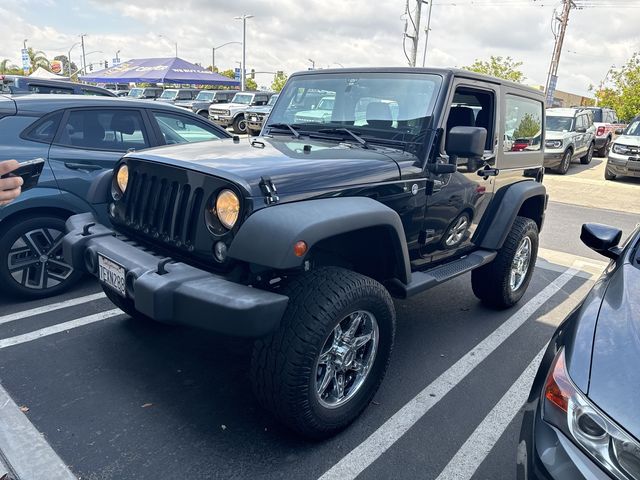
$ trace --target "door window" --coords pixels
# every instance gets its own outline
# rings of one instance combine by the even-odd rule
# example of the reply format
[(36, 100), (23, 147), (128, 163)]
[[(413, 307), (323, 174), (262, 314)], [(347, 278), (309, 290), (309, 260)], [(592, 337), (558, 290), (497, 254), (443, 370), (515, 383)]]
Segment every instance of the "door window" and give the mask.
[(544, 110), (542, 102), (510, 94), (505, 95), (505, 113), (503, 126), (505, 133), (505, 138), (509, 138), (509, 142), (505, 142), (504, 147), (505, 151), (518, 152), (524, 152), (537, 151), (541, 149), (542, 125)]
[(583, 115), (579, 115), (576, 120), (576, 131), (583, 128), (586, 128), (586, 124), (585, 119)]
[(197, 142), (220, 139), (224, 135), (213, 126), (189, 117), (183, 115), (164, 112), (154, 111), (152, 113), (157, 122), (166, 144), (176, 144)]
[(136, 150), (146, 148), (150, 146), (148, 138), (143, 126), (143, 121), (140, 112), (133, 110), (122, 110), (110, 109), (108, 110), (73, 110), (69, 114), (56, 143), (71, 147), (118, 151)]
[(192, 92), (186, 91), (180, 91), (178, 94), (177, 99), (180, 100), (189, 100), (192, 98), (191, 93)]
[(33, 84), (29, 84), (29, 91), (33, 93), (48, 94), (72, 94), (74, 93), (72, 88), (66, 88), (57, 86), (43, 85)]
[(456, 89), (447, 121), (446, 130), (447, 136), (452, 128), (460, 126), (473, 127), (481, 127), (487, 129), (487, 134), (485, 146), (485, 150), (492, 151), (494, 143), (495, 107), (495, 101), (493, 92), (465, 87), (460, 87)]

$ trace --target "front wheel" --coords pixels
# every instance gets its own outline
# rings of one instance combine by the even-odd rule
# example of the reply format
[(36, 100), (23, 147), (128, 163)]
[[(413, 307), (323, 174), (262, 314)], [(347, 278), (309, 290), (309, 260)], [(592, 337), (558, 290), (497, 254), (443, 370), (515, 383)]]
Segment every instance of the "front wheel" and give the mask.
[(590, 164), (592, 160), (594, 152), (595, 147), (594, 143), (591, 143), (587, 152), (580, 160), (581, 164), (586, 165)]
[(530, 282), (536, 261), (539, 242), (537, 225), (533, 220), (523, 217), (517, 217), (503, 246), (499, 251), (494, 261), (472, 272), (472, 286), (474, 294), (485, 304), (494, 308), (503, 309), (515, 305), (523, 296)]
[(604, 175), (605, 180), (607, 180), (612, 181), (616, 179), (616, 175), (610, 172), (608, 168), (606, 165)]
[(289, 282), (283, 293), (289, 295), (289, 303), (279, 329), (272, 334), (255, 342), (251, 369), (254, 392), (261, 404), (287, 426), (305, 437), (316, 439), (330, 436), (343, 429), (356, 419), (371, 401), (385, 374), (391, 353), (395, 334), (395, 310), (388, 291), (375, 280), (341, 268), (327, 267), (306, 273)]
[(233, 120), (232, 127), (234, 133), (239, 134), (243, 134), (247, 132), (247, 124), (245, 119), (243, 115), (239, 115)]
[(571, 150), (567, 150), (564, 154), (563, 156), (560, 164), (555, 171), (555, 172), (559, 174), (564, 175), (568, 172), (570, 165), (572, 157), (572, 152)]

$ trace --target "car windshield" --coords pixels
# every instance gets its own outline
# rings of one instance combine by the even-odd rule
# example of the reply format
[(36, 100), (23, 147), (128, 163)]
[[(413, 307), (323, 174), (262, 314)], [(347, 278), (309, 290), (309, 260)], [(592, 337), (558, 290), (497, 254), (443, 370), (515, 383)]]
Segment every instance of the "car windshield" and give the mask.
[(433, 110), (443, 78), (434, 74), (387, 72), (374, 73), (346, 72), (295, 76), (289, 80), (270, 116), (268, 125), (289, 124), (302, 133), (306, 132), (322, 134), (331, 129), (338, 131), (345, 128), (368, 141), (378, 140), (417, 153), (431, 124)]
[(160, 97), (162, 99), (175, 99), (178, 93), (178, 91), (176, 90), (165, 90)]
[(196, 96), (195, 100), (200, 101), (212, 101), (214, 98), (215, 92), (202, 91)]
[(573, 117), (551, 116), (547, 116), (546, 121), (546, 130), (551, 131), (564, 132), (571, 131), (573, 123)]
[(140, 88), (134, 88), (129, 91), (128, 96), (132, 97), (139, 98), (143, 95), (144, 89)]
[(269, 100), (267, 104), (267, 106), (273, 106), (275, 103), (279, 95), (273, 95)]
[(233, 98), (231, 103), (234, 103), (248, 105), (250, 104), (253, 98), (253, 95), (249, 94), (236, 94)]
[(640, 136), (640, 118), (638, 119), (634, 119), (629, 125), (624, 132), (624, 135), (633, 136)]

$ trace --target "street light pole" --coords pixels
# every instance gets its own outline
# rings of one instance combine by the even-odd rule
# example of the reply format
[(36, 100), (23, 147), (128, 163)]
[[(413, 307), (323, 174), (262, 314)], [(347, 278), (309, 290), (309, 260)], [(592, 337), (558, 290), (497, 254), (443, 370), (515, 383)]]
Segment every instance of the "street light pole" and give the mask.
[(71, 81), (72, 72), (71, 61), (71, 57), (70, 57), (72, 49), (74, 48), (80, 44), (79, 42), (75, 42), (70, 48), (68, 52), (67, 61), (68, 59), (68, 68), (69, 78)]
[(242, 62), (240, 71), (241, 81), (241, 91), (245, 91), (246, 77), (246, 24), (246, 20), (253, 17), (253, 15), (244, 14), (233, 18), (238, 20), (242, 20), (243, 24), (242, 45)]
[(308, 60), (311, 64), (312, 66), (312, 70), (316, 69), (315, 68), (315, 62), (314, 60), (309, 58)]
[(164, 35), (160, 34), (158, 36), (159, 38), (163, 38), (171, 43), (173, 43), (175, 46), (175, 58), (179, 57), (178, 56), (178, 42), (168, 38)]
[(429, 6), (427, 20), (427, 25), (425, 29), (425, 45), (423, 54), (422, 67), (425, 67), (426, 57), (428, 45), (430, 28), (431, 19), (433, 3), (433, 0), (429, 0)]
[(219, 49), (225, 46), (232, 44), (241, 44), (241, 42), (233, 41), (232, 42), (228, 42), (212, 48), (212, 71), (215, 71), (215, 53), (216, 49)]

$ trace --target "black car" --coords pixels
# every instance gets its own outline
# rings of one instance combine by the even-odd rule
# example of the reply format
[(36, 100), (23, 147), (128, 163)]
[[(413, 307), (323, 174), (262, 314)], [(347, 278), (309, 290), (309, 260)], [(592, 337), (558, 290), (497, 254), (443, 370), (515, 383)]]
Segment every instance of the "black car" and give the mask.
[(235, 90), (201, 90), (193, 100), (180, 100), (173, 103), (177, 106), (190, 110), (199, 115), (208, 118), (208, 107), (213, 104), (230, 102), (233, 97), (235, 96), (236, 92)]
[(129, 98), (143, 99), (147, 99), (154, 100), (160, 97), (163, 93), (163, 89), (159, 87), (135, 87), (130, 89), (128, 95)]
[(246, 111), (245, 116), (248, 133), (253, 136), (259, 134), (278, 97), (278, 94), (274, 94), (268, 101), (267, 105), (259, 107), (252, 107)]
[(225, 130), (194, 114), (170, 105), (145, 101), (101, 97), (57, 95), (0, 95), (0, 159), (15, 158), (20, 162), (41, 156), (46, 161), (38, 186), (23, 193), (17, 200), (0, 208), (0, 291), (31, 298), (54, 295), (69, 287), (79, 276), (61, 260), (61, 245), (58, 241), (68, 216), (82, 212), (94, 212), (108, 222), (104, 205), (95, 205), (86, 199), (92, 181), (100, 174), (111, 169), (127, 151), (138, 151), (151, 147), (226, 138), (231, 137)]
[(618, 246), (623, 232), (614, 228), (596, 224), (584, 224), (581, 239), (587, 246), (613, 260), (581, 305), (562, 323), (553, 336), (535, 379), (525, 410), (518, 453), (518, 479), (572, 480), (577, 479), (640, 479), (640, 225), (623, 246)]
[(102, 96), (115, 97), (116, 94), (107, 89), (95, 86), (67, 81), (51, 79), (43, 79), (31, 77), (12, 75), (0, 75), (0, 94), (11, 94), (15, 95), (22, 94), (62, 94)]

